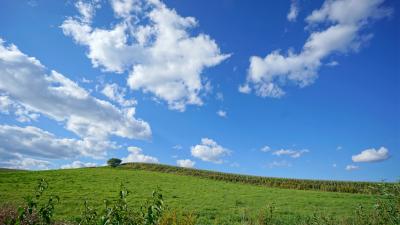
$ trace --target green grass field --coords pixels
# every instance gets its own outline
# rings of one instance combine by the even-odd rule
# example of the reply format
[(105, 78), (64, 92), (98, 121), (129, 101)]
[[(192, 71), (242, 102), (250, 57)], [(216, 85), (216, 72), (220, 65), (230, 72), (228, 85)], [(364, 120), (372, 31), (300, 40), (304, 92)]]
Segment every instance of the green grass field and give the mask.
[(194, 211), (199, 217), (199, 222), (210, 223), (217, 219), (222, 222), (232, 224), (240, 219), (243, 214), (256, 214), (261, 209), (269, 204), (274, 204), (278, 215), (288, 221), (295, 221), (297, 216), (311, 215), (315, 213), (322, 213), (335, 215), (339, 217), (351, 216), (356, 208), (360, 204), (364, 205), (367, 209), (372, 207), (375, 201), (375, 195), (356, 194), (307, 190), (296, 190), (275, 188), (213, 180), (209, 179), (150, 171), (130, 169), (101, 167), (103, 168), (93, 168), (45, 171), (6, 171), (0, 170), (0, 203), (20, 204), (25, 196), (32, 193), (38, 179), (45, 178), (50, 185), (47, 194), (51, 193), (60, 196), (60, 203), (56, 208), (55, 219), (69, 219), (79, 214), (83, 206), (83, 202), (86, 198), (92, 206), (101, 207), (104, 199), (115, 199), (122, 181), (131, 193), (128, 197), (129, 205), (135, 206), (143, 203), (156, 187), (160, 187), (167, 205), (172, 208), (184, 211)]

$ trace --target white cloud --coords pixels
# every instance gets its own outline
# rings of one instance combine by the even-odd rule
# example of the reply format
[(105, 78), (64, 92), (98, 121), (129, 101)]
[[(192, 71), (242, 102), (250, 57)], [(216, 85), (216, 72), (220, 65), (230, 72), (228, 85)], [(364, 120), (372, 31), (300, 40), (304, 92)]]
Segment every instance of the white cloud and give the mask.
[(16, 120), (20, 122), (26, 122), (37, 121), (40, 115), (38, 113), (34, 113), (30, 111), (25, 107), (19, 104), (15, 104), (16, 108), (15, 112)]
[(51, 164), (49, 161), (38, 159), (30, 158), (18, 153), (9, 153), (11, 157), (9, 158), (3, 158), (4, 155), (2, 153), (3, 149), (0, 149), (0, 159), (1, 159), (0, 163), (0, 167), (14, 169), (35, 170), (47, 170)]
[(82, 77), (81, 80), (82, 84), (83, 83), (89, 84), (93, 82), (92, 80), (87, 79), (84, 77)]
[(179, 167), (192, 168), (195, 166), (195, 162), (189, 159), (180, 159), (182, 160), (177, 160), (176, 162)]
[(240, 164), (236, 162), (231, 163), (229, 166), (235, 168), (239, 168), (240, 166)]
[(245, 85), (240, 85), (238, 88), (238, 90), (240, 93), (247, 94), (251, 93), (251, 89), (249, 85), (247, 84), (243, 84)]
[(23, 54), (15, 45), (5, 46), (4, 41), (0, 39), (0, 74), (1, 78), (0, 87), (0, 92), (2, 92), (12, 100), (30, 111), (44, 115), (58, 122), (65, 123), (65, 128), (84, 138), (98, 139), (102, 140), (111, 135), (134, 139), (148, 139), (151, 135), (151, 130), (149, 124), (141, 120), (134, 118), (135, 111), (134, 108), (120, 109), (108, 102), (93, 97), (84, 89), (80, 87), (74, 82), (56, 71), (47, 72), (46, 68), (36, 59)]
[(349, 171), (355, 170), (359, 169), (359, 166), (351, 165), (347, 165), (345, 169)]
[(223, 162), (224, 161), (220, 158), (230, 154), (229, 150), (217, 144), (214, 140), (207, 138), (202, 138), (201, 140), (201, 144), (196, 145), (191, 147), (191, 152), (192, 156), (200, 159), (204, 161), (216, 163), (218, 164)]
[(122, 158), (122, 163), (135, 162), (154, 163), (159, 163), (158, 159), (155, 157), (154, 157), (147, 155), (142, 154), (142, 148), (132, 146), (127, 149), (129, 153), (127, 157)]
[(0, 159), (4, 160), (8, 158), (14, 158), (16, 154), (32, 157), (38, 157), (50, 159), (73, 158), (80, 156), (88, 156), (97, 158), (105, 156), (105, 149), (111, 149), (115, 148), (114, 144), (110, 142), (87, 138), (80, 140), (69, 138), (58, 138), (53, 134), (36, 127), (29, 126), (23, 127), (4, 125), (0, 125)]
[(307, 17), (306, 20), (309, 24), (316, 23), (321, 23), (328, 22), (344, 24), (354, 24), (363, 23), (359, 25), (364, 25), (368, 19), (378, 19), (386, 16), (392, 13), (392, 10), (381, 6), (384, 0), (336, 0), (334, 1), (330, 0), (324, 2), (323, 6), (319, 9), (312, 12), (312, 14)]
[(112, 84), (106, 84), (101, 92), (107, 97), (111, 100), (118, 103), (120, 105), (124, 107), (128, 107), (133, 106), (137, 104), (136, 100), (132, 99), (127, 100), (126, 98), (125, 100), (126, 91), (125, 89), (118, 86), (118, 85), (114, 83)]
[(326, 57), (335, 53), (345, 53), (358, 50), (362, 44), (373, 36), (364, 32), (368, 21), (390, 15), (391, 11), (381, 6), (384, 0), (326, 0), (321, 9), (315, 10), (305, 19), (308, 23), (307, 29), (317, 28), (310, 35), (303, 47), (300, 53), (295, 53), (289, 50), (287, 54), (283, 54), (278, 50), (272, 52), (265, 57), (253, 56), (250, 59), (250, 66), (248, 70), (247, 81), (241, 86), (246, 94), (252, 90), (258, 95), (262, 97), (270, 97), (279, 98), (286, 94), (282, 87), (288, 84), (292, 84), (302, 87), (308, 86), (314, 82), (318, 75), (318, 71), (323, 61)]
[(352, 157), (352, 161), (355, 162), (374, 162), (383, 161), (389, 158), (389, 153), (388, 149), (384, 147), (380, 147), (379, 149), (372, 148), (364, 150), (360, 154), (354, 155)]
[(336, 150), (342, 150), (344, 148), (341, 146), (337, 146)]
[(287, 155), (293, 158), (298, 158), (304, 154), (304, 153), (308, 153), (310, 151), (307, 149), (299, 150), (283, 149), (279, 149), (281, 150), (277, 150), (272, 153), (274, 155), (278, 156)]
[(5, 46), (4, 41), (0, 39), (0, 72), (1, 80), (0, 85), (1, 113), (14, 113), (18, 120), (24, 122), (37, 119), (39, 115), (43, 115), (63, 125), (68, 130), (78, 135), (81, 139), (69, 138), (60, 138), (51, 133), (33, 126), (21, 127), (16, 126), (0, 125), (0, 160), (12, 166), (17, 167), (43, 168), (47, 161), (29, 157), (37, 157), (47, 159), (68, 159), (80, 156), (86, 156), (94, 158), (101, 158), (107, 155), (107, 150), (118, 148), (114, 143), (109, 141), (108, 137), (112, 135), (134, 139), (148, 139), (151, 135), (150, 127), (146, 122), (134, 118), (135, 109), (132, 107), (120, 109), (108, 102), (93, 97), (84, 89), (63, 75), (55, 71), (48, 72), (46, 68), (36, 59), (28, 56), (19, 51), (15, 45)]
[(227, 116), (227, 112), (222, 110), (218, 110), (217, 113), (218, 116), (226, 118)]
[(326, 64), (326, 65), (332, 67), (337, 66), (340, 64), (336, 61), (331, 61), (327, 63)]
[(34, 7), (38, 6), (38, 2), (35, 0), (31, 0), (27, 1), (27, 3), (30, 7)]
[(287, 162), (286, 160), (281, 160), (283, 161), (274, 161), (268, 164), (269, 168), (284, 167), (290, 167), (292, 166), (291, 163)]
[(97, 3), (100, 1), (96, 0), (92, 0), (91, 2), (85, 2), (81, 0), (80, 0), (75, 3), (75, 7), (76, 7), (80, 14), (80, 18), (83, 22), (87, 23), (91, 23), (92, 21), (92, 19), (95, 13), (95, 9), (100, 7), (101, 6)]
[(292, 22), (296, 21), (299, 11), (298, 4), (296, 0), (292, 0), (291, 3), (289, 13), (288, 12), (287, 17), (288, 21)]
[(131, 12), (135, 11), (139, 11), (141, 8), (141, 2), (137, 0), (111, 0), (110, 2), (116, 16), (120, 17), (125, 18), (130, 16)]
[(216, 95), (216, 100), (223, 101), (224, 101), (224, 97), (223, 93), (219, 92), (217, 92)]
[(172, 148), (176, 150), (180, 150), (184, 148), (182, 146), (178, 144), (179, 145), (174, 145)]
[(264, 146), (259, 150), (263, 152), (267, 152), (271, 151), (271, 148), (269, 146), (266, 145)]
[(201, 93), (206, 90), (207, 82), (201, 75), (205, 68), (216, 66), (230, 56), (221, 53), (219, 48), (215, 41), (205, 34), (191, 35), (188, 30), (198, 25), (194, 17), (181, 17), (175, 10), (167, 8), (163, 3), (157, 0), (138, 0), (132, 1), (112, 0), (111, 4), (119, 22), (109, 29), (94, 28), (89, 24), (71, 17), (65, 20), (61, 26), (65, 35), (72, 37), (77, 43), (88, 47), (88, 56), (91, 60), (94, 67), (100, 67), (105, 70), (118, 73), (129, 72), (128, 84), (131, 89), (153, 94), (158, 98), (166, 101), (171, 109), (184, 111), (187, 105), (202, 105)]
[(0, 112), (5, 114), (9, 114), (10, 108), (11, 108), (13, 103), (8, 96), (0, 95)]
[(95, 163), (87, 162), (87, 163), (79, 161), (73, 161), (72, 163), (63, 165), (59, 168), (63, 169), (67, 169), (78, 168), (91, 167), (95, 167), (98, 165)]
[(37, 113), (35, 113), (17, 102), (11, 100), (9, 96), (4, 95), (0, 93), (0, 113), (6, 114), (8, 115), (12, 113), (13, 113), (16, 118), (17, 121), (22, 122), (20, 123), (27, 122), (35, 121), (41, 116)]
[(337, 164), (335, 163), (331, 165), (333, 166), (332, 167), (336, 168), (337, 166)]

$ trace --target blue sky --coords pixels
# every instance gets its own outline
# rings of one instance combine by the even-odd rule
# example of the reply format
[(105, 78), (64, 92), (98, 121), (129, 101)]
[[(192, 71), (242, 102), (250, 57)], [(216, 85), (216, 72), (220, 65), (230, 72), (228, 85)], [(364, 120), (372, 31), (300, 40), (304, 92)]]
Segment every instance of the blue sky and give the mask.
[(224, 0), (219, 1), (143, 0), (40, 1), (6, 1), (0, 4), (0, 167), (31, 169), (51, 169), (101, 165), (110, 157), (117, 157), (126, 161), (151, 162), (254, 175), (314, 179), (359, 180), (395, 180), (399, 179), (400, 118), (400, 56), (398, 2), (385, 0), (281, 1), (247, 1)]

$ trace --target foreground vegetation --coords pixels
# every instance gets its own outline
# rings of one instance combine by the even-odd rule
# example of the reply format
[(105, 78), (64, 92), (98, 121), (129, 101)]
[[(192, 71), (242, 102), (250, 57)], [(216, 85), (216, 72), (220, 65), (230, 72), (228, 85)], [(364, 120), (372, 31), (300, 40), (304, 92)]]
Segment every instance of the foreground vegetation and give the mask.
[[(120, 166), (122, 168), (131, 169), (135, 169), (168, 173), (192, 176), (236, 183), (241, 183), (264, 186), (300, 190), (313, 190), (335, 192), (353, 193), (374, 194), (380, 193), (379, 192), (380, 183), (374, 182), (355, 182), (343, 181), (317, 180), (295, 179), (278, 178), (254, 176), (234, 174), (203, 170), (194, 169), (171, 166), (159, 164), (139, 163), (126, 163)], [(392, 189), (395, 187), (391, 184), (387, 182), (387, 189)]]
[[(33, 218), (40, 219), (42, 224), (47, 224), (45, 218), (50, 218), (42, 215), (50, 215), (52, 222), (71, 224), (180, 224), (296, 224), (399, 224), (399, 185), (377, 184), (378, 189), (373, 191), (377, 195), (354, 194), (281, 189), (258, 186), (217, 181), (187, 176), (178, 176), (173, 174), (116, 168), (87, 168), (82, 169), (30, 172), (24, 171), (0, 173), (0, 204), (8, 205), (5, 211), (12, 215), (18, 215), (22, 212), (29, 211), (29, 205), (37, 206)], [(23, 199), (43, 176), (49, 183), (46, 192), (42, 193), (39, 200), (35, 200), (36, 193), (30, 198)], [(157, 212), (157, 219), (152, 222), (146, 222), (149, 214), (153, 215), (152, 211)], [(15, 210), (21, 205), (23, 210)], [(120, 189), (119, 196), (115, 193)], [(32, 205), (30, 200), (37, 203)], [(121, 189), (121, 181), (124, 185)]]
[[(146, 203), (140, 207), (131, 209), (127, 203), (127, 197), (129, 192), (122, 183), (119, 193), (119, 197), (116, 201), (105, 200), (105, 205), (104, 210), (98, 211), (90, 207), (87, 201), (84, 202), (84, 207), (80, 215), (75, 217), (74, 220), (61, 222), (54, 222), (52, 218), (55, 210), (55, 205), (60, 201), (58, 196), (50, 195), (47, 200), (43, 201), (42, 198), (44, 192), (48, 187), (48, 183), (41, 178), (33, 195), (28, 195), (25, 199), (25, 204), (18, 207), (18, 210), (12, 207), (6, 207), (0, 208), (0, 223), (6, 225), (35, 225), (68, 224), (103, 225), (112, 224), (118, 225), (122, 224), (133, 225), (196, 225), (197, 216), (192, 212), (179, 215), (175, 210), (169, 209), (164, 203), (162, 194), (157, 190), (153, 191), (152, 196)], [(366, 212), (360, 205), (355, 212), (355, 216), (347, 218), (337, 218), (323, 214), (303, 217), (297, 217), (295, 224), (302, 224), (306, 225), (313, 224), (325, 224), (362, 225), (369, 224), (374, 225), (389, 224), (400, 224), (400, 199), (399, 197), (400, 185), (395, 185), (396, 194), (388, 193), (387, 186), (382, 185), (380, 189), (382, 199), (376, 202), (374, 209), (370, 212)], [(288, 223), (275, 216), (275, 210), (273, 206), (270, 206), (266, 209), (260, 210), (258, 215), (254, 218), (248, 216), (244, 214), (241, 218), (240, 224), (266, 225), (269, 224), (285, 224)]]

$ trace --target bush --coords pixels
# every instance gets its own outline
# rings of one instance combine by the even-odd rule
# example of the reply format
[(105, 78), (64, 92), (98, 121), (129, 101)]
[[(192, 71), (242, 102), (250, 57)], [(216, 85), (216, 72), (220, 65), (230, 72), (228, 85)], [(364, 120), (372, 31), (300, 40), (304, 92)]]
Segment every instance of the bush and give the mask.
[(18, 207), (18, 211), (15, 207), (7, 206), (2, 207), (0, 211), (0, 224), (11, 225), (17, 224), (18, 225), (46, 225), (53, 224), (52, 218), (54, 213), (55, 206), (59, 201), (59, 197), (57, 196), (50, 195), (47, 201), (42, 201), (43, 194), (48, 187), (48, 183), (44, 179), (40, 179), (36, 188), (34, 196), (25, 196), (25, 205)]
[(107, 163), (108, 165), (112, 167), (116, 167), (120, 165), (122, 161), (121, 160), (121, 159), (116, 158), (112, 158), (108, 160)]
[[(135, 209), (128, 208), (127, 199), (129, 192), (122, 183), (121, 188), (119, 192), (119, 198), (115, 201), (105, 200), (105, 208), (102, 212), (98, 212), (94, 209), (89, 207), (89, 205), (87, 201), (84, 202), (84, 209), (80, 217), (77, 218), (76, 221), (79, 225), (104, 225), (108, 224), (117, 225), (158, 225), (161, 221), (165, 221), (164, 216), (169, 214), (163, 214), (166, 208), (163, 201), (163, 197), (159, 189), (153, 190), (152, 197), (145, 203), (147, 204)], [(162, 223), (165, 224), (170, 224), (168, 223)]]

